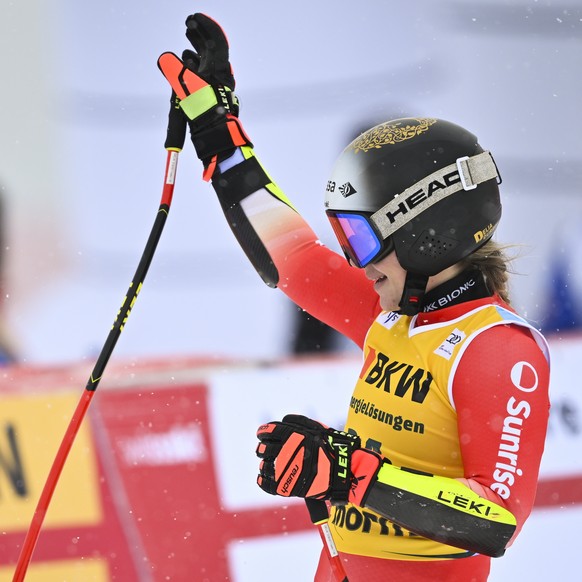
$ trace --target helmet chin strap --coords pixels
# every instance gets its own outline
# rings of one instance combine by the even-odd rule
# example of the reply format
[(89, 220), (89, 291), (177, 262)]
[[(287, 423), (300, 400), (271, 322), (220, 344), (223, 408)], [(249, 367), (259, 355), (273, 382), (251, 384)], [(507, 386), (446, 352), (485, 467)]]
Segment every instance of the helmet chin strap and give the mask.
[(421, 306), (426, 290), (427, 283), (429, 278), (428, 276), (407, 271), (402, 295), (399, 306), (401, 307), (398, 313), (409, 316), (415, 315), (421, 311)]

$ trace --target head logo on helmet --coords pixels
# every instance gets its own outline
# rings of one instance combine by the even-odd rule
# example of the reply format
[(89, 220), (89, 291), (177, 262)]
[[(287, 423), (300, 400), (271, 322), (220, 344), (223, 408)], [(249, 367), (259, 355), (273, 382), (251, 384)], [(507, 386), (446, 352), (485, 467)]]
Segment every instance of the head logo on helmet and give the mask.
[(417, 278), (429, 277), (455, 264), (479, 248), (492, 236), (501, 216), (501, 206), (498, 186), (500, 179), (494, 160), (489, 152), (484, 151), (473, 134), (460, 126), (444, 120), (429, 118), (406, 118), (386, 122), (370, 129), (354, 140), (341, 154), (334, 168), (330, 183), (351, 185), (350, 196), (328, 187), (325, 200), (326, 211), (344, 252), (358, 267), (379, 260), (394, 250), (401, 266)]

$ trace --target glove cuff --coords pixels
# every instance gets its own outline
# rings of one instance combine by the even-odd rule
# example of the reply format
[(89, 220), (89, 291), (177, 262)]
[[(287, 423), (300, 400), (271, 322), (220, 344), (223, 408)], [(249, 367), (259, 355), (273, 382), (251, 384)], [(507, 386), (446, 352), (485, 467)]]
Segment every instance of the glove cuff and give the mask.
[(237, 147), (246, 146), (253, 147), (252, 143), (246, 134), (238, 118), (228, 115), (223, 122), (191, 133), (192, 141), (199, 159), (205, 162), (216, 155), (226, 152), (231, 153)]
[(348, 502), (352, 480), (352, 471), (351, 466), (354, 452), (358, 450), (361, 445), (360, 438), (356, 435), (333, 429), (327, 429), (325, 440), (327, 440), (328, 453), (332, 460), (330, 480), (330, 487), (328, 497), (334, 504), (344, 504)]
[(365, 506), (366, 499), (369, 492), (376, 479), (383, 462), (382, 457), (376, 453), (366, 449), (359, 449), (353, 452), (351, 459), (351, 464), (352, 482), (349, 494), (349, 501), (355, 505), (362, 507)]
[(237, 205), (247, 197), (261, 188), (271, 184), (271, 180), (255, 156), (252, 156), (223, 173), (215, 174), (212, 181), (212, 184), (218, 196), (220, 202), (224, 209), (228, 209)]

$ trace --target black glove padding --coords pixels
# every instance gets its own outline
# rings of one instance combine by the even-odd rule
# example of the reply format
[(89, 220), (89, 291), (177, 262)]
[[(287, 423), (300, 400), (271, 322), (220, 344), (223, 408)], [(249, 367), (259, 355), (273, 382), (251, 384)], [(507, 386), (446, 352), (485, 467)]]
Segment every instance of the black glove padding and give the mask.
[(291, 496), (318, 499), (330, 499), (338, 504), (348, 502), (352, 478), (350, 463), (352, 452), (360, 447), (360, 437), (335, 430), (303, 416), (290, 414), (285, 416), (281, 422), (271, 422), (260, 427), (256, 433), (260, 442), (256, 451), (257, 456), (262, 459), (257, 483), (264, 490), (272, 495)]
[(187, 17), (185, 24), (187, 28), (186, 35), (197, 53), (190, 50), (184, 51), (182, 57), (189, 67), (192, 61), (199, 76), (206, 80), (211, 85), (224, 85), (234, 92), (235, 86), (235, 81), (229, 59), (229, 44), (223, 29), (212, 19), (200, 12)]

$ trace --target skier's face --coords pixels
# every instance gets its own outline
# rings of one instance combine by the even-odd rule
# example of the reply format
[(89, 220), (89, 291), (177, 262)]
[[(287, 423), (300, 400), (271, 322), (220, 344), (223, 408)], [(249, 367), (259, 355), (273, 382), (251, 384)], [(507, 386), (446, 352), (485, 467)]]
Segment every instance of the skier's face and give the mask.
[(406, 276), (406, 272), (400, 265), (396, 257), (396, 253), (394, 251), (382, 259), (373, 264), (369, 264), (364, 268), (367, 278), (374, 281), (374, 289), (379, 296), (382, 309), (389, 311), (393, 311), (398, 310), (403, 291)]
[[(364, 268), (367, 278), (374, 281), (374, 289), (379, 296), (382, 309), (389, 311), (397, 311), (402, 297), (406, 276), (406, 271), (402, 268), (397, 259), (395, 251), (373, 264), (369, 264)], [(428, 291), (460, 273), (462, 269), (461, 262), (448, 268), (434, 276), (429, 277), (426, 289)]]

